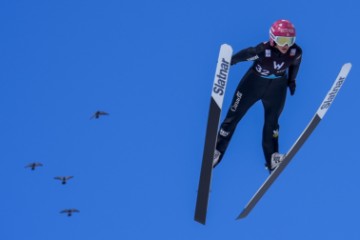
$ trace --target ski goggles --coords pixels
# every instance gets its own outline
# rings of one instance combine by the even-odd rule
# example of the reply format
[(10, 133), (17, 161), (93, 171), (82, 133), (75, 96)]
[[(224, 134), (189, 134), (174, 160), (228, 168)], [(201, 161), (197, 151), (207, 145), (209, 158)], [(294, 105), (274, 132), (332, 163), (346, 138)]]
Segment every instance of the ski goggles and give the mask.
[(282, 47), (286, 45), (291, 46), (295, 43), (295, 37), (289, 37), (279, 36), (275, 36), (274, 38), (274, 42), (278, 45)]

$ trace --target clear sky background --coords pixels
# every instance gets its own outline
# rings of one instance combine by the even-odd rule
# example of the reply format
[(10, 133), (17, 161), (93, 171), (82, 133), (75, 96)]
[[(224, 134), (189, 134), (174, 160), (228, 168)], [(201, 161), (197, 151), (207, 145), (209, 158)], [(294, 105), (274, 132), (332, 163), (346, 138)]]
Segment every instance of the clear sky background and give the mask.
[[(0, 207), (0, 239), (5, 240), (152, 239), (162, 240), (241, 239), (315, 240), (360, 239), (359, 140), (359, 52), (357, 45), (359, 37), (359, 2), (354, 0), (332, 1), (291, 1), (179, 0), (88, 1), (74, 0), (51, 1), (45, 0), (2, 0), (0, 4), (0, 107), (1, 194)], [(287, 168), (246, 219), (235, 221), (236, 217), (267, 176), (261, 145), (263, 111), (261, 103), (256, 104), (239, 124), (226, 156), (213, 175), (207, 223), (204, 227), (193, 219), (211, 91), (219, 49), (222, 43), (230, 44), (235, 52), (268, 40), (268, 29), (274, 21), (282, 18), (291, 20), (297, 28), (297, 42), (303, 49), (303, 61), (297, 78), (298, 86), (294, 97), (289, 95), (280, 122), (280, 150), (286, 152), (313, 116), (344, 63), (352, 61), (353, 67), (343, 87), (323, 120)], [(232, 67), (224, 104), (223, 118), (239, 80), (252, 63), (247, 61)], [(64, 208), (77, 208), (81, 212), (69, 217), (59, 213)], [(53, 178), (60, 175), (74, 175), (65, 186)], [(96, 110), (108, 111), (111, 115), (89, 120)], [(33, 171), (24, 166), (35, 160), (45, 165)]]

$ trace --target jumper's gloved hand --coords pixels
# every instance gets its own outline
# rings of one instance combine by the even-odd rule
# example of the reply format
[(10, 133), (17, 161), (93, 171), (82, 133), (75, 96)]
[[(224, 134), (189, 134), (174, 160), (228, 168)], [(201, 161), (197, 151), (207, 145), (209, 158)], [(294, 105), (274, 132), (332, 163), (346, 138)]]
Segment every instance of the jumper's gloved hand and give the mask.
[(295, 92), (296, 88), (296, 81), (294, 80), (290, 80), (292, 81), (288, 81), (288, 85), (290, 92), (291, 96), (293, 96)]

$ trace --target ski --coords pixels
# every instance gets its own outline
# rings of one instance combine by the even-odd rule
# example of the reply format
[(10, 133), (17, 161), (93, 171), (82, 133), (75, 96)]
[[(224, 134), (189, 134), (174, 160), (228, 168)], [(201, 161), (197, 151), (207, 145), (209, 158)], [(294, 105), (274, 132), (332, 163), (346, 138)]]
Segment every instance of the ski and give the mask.
[(237, 218), (237, 219), (241, 219), (246, 217), (255, 206), (265, 193), (270, 187), (285, 168), (289, 163), (311, 134), (318, 124), (323, 118), (336, 96), (351, 69), (351, 63), (347, 63), (342, 66), (341, 70), (332, 86), (330, 90), (321, 104), (316, 113), (299, 137), (295, 142), (290, 149), (285, 155), (281, 163), (271, 174), (266, 180), (247, 204), (243, 210)]
[(212, 90), (209, 113), (208, 118), (203, 156), (198, 189), (194, 220), (205, 225), (207, 212), (208, 203), (211, 181), (213, 157), (216, 145), (217, 134), (224, 97), (230, 68), (232, 53), (233, 51), (231, 46), (227, 44), (222, 44), (220, 50)]

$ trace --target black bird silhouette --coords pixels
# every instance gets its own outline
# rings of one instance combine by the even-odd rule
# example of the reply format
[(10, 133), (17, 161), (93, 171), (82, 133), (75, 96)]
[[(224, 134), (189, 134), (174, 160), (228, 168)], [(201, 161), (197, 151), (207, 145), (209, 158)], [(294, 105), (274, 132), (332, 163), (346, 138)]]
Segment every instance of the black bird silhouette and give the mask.
[(96, 111), (90, 119), (96, 118), (94, 119), (97, 119), (101, 117), (99, 116), (109, 115), (109, 113), (102, 111)]
[(61, 184), (66, 184), (69, 179), (73, 178), (73, 176), (58, 176), (54, 177), (54, 179), (59, 180), (63, 183)]
[(36, 167), (43, 166), (43, 164), (39, 162), (34, 162), (32, 163), (31, 163), (25, 166), (25, 168), (31, 168), (31, 170), (35, 170)]
[(77, 209), (74, 208), (70, 209), (65, 209), (59, 212), (62, 213), (66, 213), (68, 217), (71, 217), (73, 213), (76, 213), (74, 212), (78, 213), (81, 212)]

